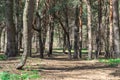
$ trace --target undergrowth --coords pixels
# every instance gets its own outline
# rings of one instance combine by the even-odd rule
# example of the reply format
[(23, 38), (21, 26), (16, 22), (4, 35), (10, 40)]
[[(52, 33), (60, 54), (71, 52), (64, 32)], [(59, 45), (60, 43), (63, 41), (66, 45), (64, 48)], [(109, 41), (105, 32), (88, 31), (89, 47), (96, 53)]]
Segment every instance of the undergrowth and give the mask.
[(110, 66), (118, 66), (116, 65), (120, 64), (120, 58), (116, 59), (101, 59), (98, 61), (108, 64)]
[(0, 60), (3, 61), (1, 60), (6, 60), (7, 58), (7, 56), (3, 54), (0, 54)]
[(9, 72), (0, 72), (0, 80), (24, 80), (35, 79), (40, 78), (39, 73), (38, 75), (38, 71), (30, 71), (28, 72), (22, 72), (22, 74), (12, 74)]

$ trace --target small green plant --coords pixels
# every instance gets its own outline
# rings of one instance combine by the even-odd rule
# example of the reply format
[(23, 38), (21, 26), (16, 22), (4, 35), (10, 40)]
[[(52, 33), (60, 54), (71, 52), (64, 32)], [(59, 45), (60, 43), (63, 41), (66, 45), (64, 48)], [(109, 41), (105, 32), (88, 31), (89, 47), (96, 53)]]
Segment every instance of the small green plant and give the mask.
[(12, 74), (8, 72), (1, 72), (0, 75), (0, 80), (24, 80), (35, 79), (40, 78), (39, 73), (38, 75), (38, 71), (31, 71), (27, 72), (22, 72), (22, 74), (18, 75), (20, 74)]
[(116, 59), (101, 59), (98, 61), (103, 62), (111, 66), (118, 66), (116, 65), (120, 64), (120, 58)]
[(7, 56), (3, 54), (0, 55), (0, 60), (6, 60), (7, 58)]
[(2, 69), (1, 65), (0, 68), (1, 69)]

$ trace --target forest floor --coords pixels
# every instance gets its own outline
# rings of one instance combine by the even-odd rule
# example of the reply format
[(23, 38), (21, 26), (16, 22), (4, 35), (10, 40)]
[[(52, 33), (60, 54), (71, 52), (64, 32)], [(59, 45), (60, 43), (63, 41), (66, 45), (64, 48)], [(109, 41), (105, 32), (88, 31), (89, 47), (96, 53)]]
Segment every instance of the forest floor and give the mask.
[[(97, 60), (89, 60), (91, 61), (85, 60), (71, 60), (67, 59), (67, 55), (63, 54), (58, 54), (60, 55), (55, 54), (57, 55), (52, 56), (52, 58), (47, 58), (47, 57), (44, 59), (40, 59), (35, 57), (31, 58), (29, 58), (27, 59), (27, 63), (24, 68), (24, 70), (28, 71), (32, 70), (36, 70), (39, 71), (39, 75), (42, 77), (38, 79), (33, 79), (36, 80), (120, 80), (120, 65), (119, 65), (115, 67), (111, 67), (104, 63), (102, 63)], [(16, 70), (15, 67), (19, 62), (20, 61), (20, 57), (18, 58), (12, 58), (4, 61), (0, 61), (0, 72), (4, 71), (8, 71), (12, 73), (19, 74), (21, 74), (21, 72), (20, 70)]]

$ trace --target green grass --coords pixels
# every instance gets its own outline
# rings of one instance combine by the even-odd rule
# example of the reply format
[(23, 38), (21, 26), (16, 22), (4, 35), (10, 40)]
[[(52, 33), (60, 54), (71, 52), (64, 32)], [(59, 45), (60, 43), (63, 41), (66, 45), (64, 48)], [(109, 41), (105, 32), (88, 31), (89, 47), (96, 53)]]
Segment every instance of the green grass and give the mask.
[(0, 80), (24, 80), (35, 79), (40, 78), (39, 73), (38, 75), (38, 71), (34, 71), (24, 72), (23, 70), (22, 74), (18, 75), (20, 74), (12, 74), (8, 72), (0, 72)]
[(7, 56), (3, 54), (0, 54), (0, 61), (8, 59), (7, 58)]
[[(63, 53), (63, 49), (61, 48), (54, 48), (53, 51), (55, 53)], [(82, 54), (84, 54), (88, 53), (88, 50), (86, 49), (82, 49)], [(72, 49), (71, 52), (74, 53), (74, 49)], [(68, 52), (68, 50), (65, 51)], [(93, 52), (95, 52), (94, 49)]]
[(100, 59), (99, 61), (107, 64), (111, 66), (118, 66), (116, 65), (120, 64), (120, 58), (116, 59)]

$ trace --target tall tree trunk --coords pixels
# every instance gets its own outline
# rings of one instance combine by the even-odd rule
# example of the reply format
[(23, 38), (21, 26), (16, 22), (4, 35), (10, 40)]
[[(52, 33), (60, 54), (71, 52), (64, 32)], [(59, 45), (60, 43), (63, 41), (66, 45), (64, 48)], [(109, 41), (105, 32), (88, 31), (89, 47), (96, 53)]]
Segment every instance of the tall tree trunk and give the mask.
[(39, 42), (40, 54), (40, 58), (44, 58), (43, 52), (44, 54), (43, 47), (43, 43), (41, 33), (41, 29), (39, 32)]
[(120, 32), (119, 28), (120, 30), (119, 25), (119, 7), (118, 9), (119, 0), (112, 0), (113, 2), (113, 21), (114, 35), (114, 50), (115, 56), (116, 58), (120, 58), (120, 35), (119, 37), (120, 33), (119, 30)]
[(22, 55), (21, 61), (17, 66), (16, 68), (19, 69), (23, 69), (21, 68), (25, 65), (29, 51), (29, 35), (28, 37), (29, 33), (28, 34), (29, 27), (28, 29), (29, 25), (28, 27), (28, 20), (27, 22), (28, 18), (27, 17), (28, 13), (28, 9), (30, 0), (26, 0), (25, 3), (25, 5), (23, 15), (23, 32), (24, 46), (24, 51)]
[(87, 12), (88, 16), (87, 14), (88, 18), (87, 16), (88, 22), (87, 21), (88, 32), (88, 59), (92, 59), (92, 35), (91, 22), (91, 14), (92, 16), (91, 11), (91, 7), (90, 0), (85, 0), (85, 1), (87, 5)]
[(110, 6), (110, 10), (109, 19), (109, 25), (110, 23), (109, 27), (110, 31), (109, 35), (110, 33), (109, 38), (109, 51), (108, 55), (105, 55), (109, 57), (109, 58), (112, 57), (113, 49), (113, 9), (112, 5), (113, 7), (112, 0), (109, 0)]
[(1, 42), (2, 38), (1, 40), (3, 29), (4, 31), (5, 26), (4, 22), (1, 22), (0, 25), (0, 53), (1, 51), (2, 45), (1, 47)]
[(14, 19), (16, 30), (16, 39), (17, 43), (18, 53), (20, 52), (22, 37), (22, 34), (21, 36), (22, 32), (22, 11), (23, 13), (22, 8), (21, 4), (22, 4), (21, 0), (14, 0)]
[(66, 49), (66, 34), (63, 30), (63, 53), (65, 53)]
[[(39, 46), (40, 58), (44, 58), (44, 54), (43, 56), (44, 51), (43, 46), (44, 46), (43, 41), (42, 28), (41, 24), (42, 20), (41, 22), (41, 17), (38, 12), (37, 9), (38, 11), (38, 7), (36, 10), (36, 13), (35, 18), (33, 24), (33, 29), (38, 32), (39, 44)], [(37, 1), (36, 5), (37, 8), (38, 6), (37, 6), (39, 2), (39, 1)], [(35, 26), (36, 26), (36, 27), (35, 28)], [(46, 34), (46, 33), (45, 32), (45, 34)]]
[(18, 51), (17, 53), (18, 49), (17, 48), (16, 35), (16, 30), (13, 17), (14, 16), (13, 7), (13, 2), (14, 4), (13, 0), (6, 0), (6, 10), (5, 15), (6, 13), (5, 17), (6, 15), (6, 19), (7, 33), (7, 48), (5, 53), (7, 56), (8, 57), (14, 57), (18, 55)]
[(29, 1), (28, 12), (28, 23), (29, 29), (28, 27), (29, 30), (28, 31), (29, 45), (29, 49), (28, 56), (32, 57), (31, 56), (31, 52), (32, 44), (32, 34), (33, 36), (32, 32), (33, 34), (32, 27), (33, 18), (35, 6), (35, 0), (31, 0)]
[(37, 30), (38, 34), (39, 42), (39, 46), (40, 58), (44, 58), (43, 52), (44, 54), (43, 45), (42, 34), (42, 30), (41, 21), (42, 23), (41, 17), (38, 12), (40, 0), (36, 0), (36, 17), (35, 15), (36, 19), (36, 26), (38, 29), (37, 28), (38, 32)]
[[(53, 47), (54, 33), (54, 29), (55, 25), (54, 21), (55, 17), (55, 12), (52, 13), (54, 14), (50, 14), (49, 17), (50, 22), (49, 25), (49, 43), (48, 56), (49, 57), (52, 55)], [(54, 0), (52, 1), (52, 7), (55, 7), (55, 5), (56, 1)], [(48, 1), (49, 5), (50, 5), (50, 1)], [(51, 6), (48, 6), (50, 7), (51, 7)]]
[(109, 8), (106, 4), (105, 5), (106, 1), (104, 1), (104, 5), (106, 6), (105, 10), (105, 14), (104, 19), (105, 20), (104, 23), (105, 29), (104, 27), (105, 31), (105, 37), (104, 38), (105, 44), (104, 49), (105, 47), (105, 56), (107, 59), (109, 52), (109, 47), (110, 49), (109, 44), (109, 40), (110, 42), (109, 35), (110, 37), (109, 32), (109, 20), (110, 18), (108, 14), (109, 14)]
[(38, 26), (40, 27), (39, 36), (39, 42), (40, 54), (40, 58), (44, 58), (44, 54), (43, 56), (44, 51), (43, 46), (44, 46), (43, 41), (42, 31), (41, 20), (39, 16), (38, 21)]
[(29, 0), (26, 0), (25, 3), (25, 5), (23, 15), (23, 32), (24, 46), (24, 51), (22, 55), (22, 58), (20, 64), (18, 64), (16, 68), (19, 69), (23, 69), (21, 68), (25, 65), (27, 58), (29, 50), (28, 46), (29, 42), (27, 41), (29, 41), (28, 34), (28, 27), (27, 20), (28, 10)]
[(52, 22), (50, 23), (49, 36), (49, 48), (48, 55), (50, 58), (50, 55), (52, 55), (53, 44), (54, 32), (54, 22)]
[(1, 51), (4, 52), (6, 51), (6, 39), (7, 41), (6, 37), (7, 39), (6, 31), (6, 27), (4, 27), (3, 31), (2, 29), (1, 40)]
[(79, 39), (79, 57), (82, 58), (82, 0), (80, 0), (79, 15), (79, 34), (80, 38)]
[(98, 25), (97, 30), (96, 34), (97, 32), (96, 39), (96, 47), (95, 58), (98, 58), (99, 53), (100, 55), (101, 49), (101, 39), (100, 41), (101, 37), (101, 33), (102, 19), (102, 4), (101, 0), (98, 0)]
[(73, 58), (76, 59), (78, 58), (79, 44), (78, 46), (79, 42), (79, 9), (77, 4), (76, 9), (76, 17), (75, 24), (76, 24), (74, 28), (74, 53)]
[[(19, 24), (21, 23), (20, 20), (20, 15), (19, 17), (20, 13), (20, 7), (19, 2), (21, 1), (15, 0), (14, 1), (14, 19), (16, 30), (16, 45), (17, 43), (16, 47), (17, 45), (17, 50), (19, 50), (19, 44), (18, 46), (19, 39), (18, 38), (21, 27)], [(18, 53), (19, 55), (19, 51), (17, 51)]]
[[(47, 33), (47, 27), (48, 29), (47, 24), (47, 20), (50, 20), (48, 18), (50, 17), (46, 16), (47, 12), (47, 10), (49, 7), (48, 3), (49, 5), (49, 0), (45, 2), (46, 9), (44, 10), (44, 14), (43, 14), (45, 17), (41, 19), (41, 15), (40, 17), (38, 10), (39, 8), (39, 4), (40, 0), (37, 0), (36, 3), (36, 16), (33, 18), (35, 18), (33, 24), (33, 29), (37, 31), (39, 36), (39, 46), (40, 50), (39, 48), (40, 52), (39, 50), (40, 54), (40, 58), (44, 58), (44, 55), (43, 54), (45, 50), (45, 45)], [(42, 25), (40, 24), (43, 23)], [(36, 24), (36, 29), (35, 27)]]
[(69, 29), (69, 24), (68, 11), (68, 5), (66, 3), (65, 8), (65, 25), (67, 33), (66, 35), (67, 39), (67, 43), (68, 51), (68, 58), (71, 59), (71, 47), (70, 36), (69, 32), (70, 34)]

